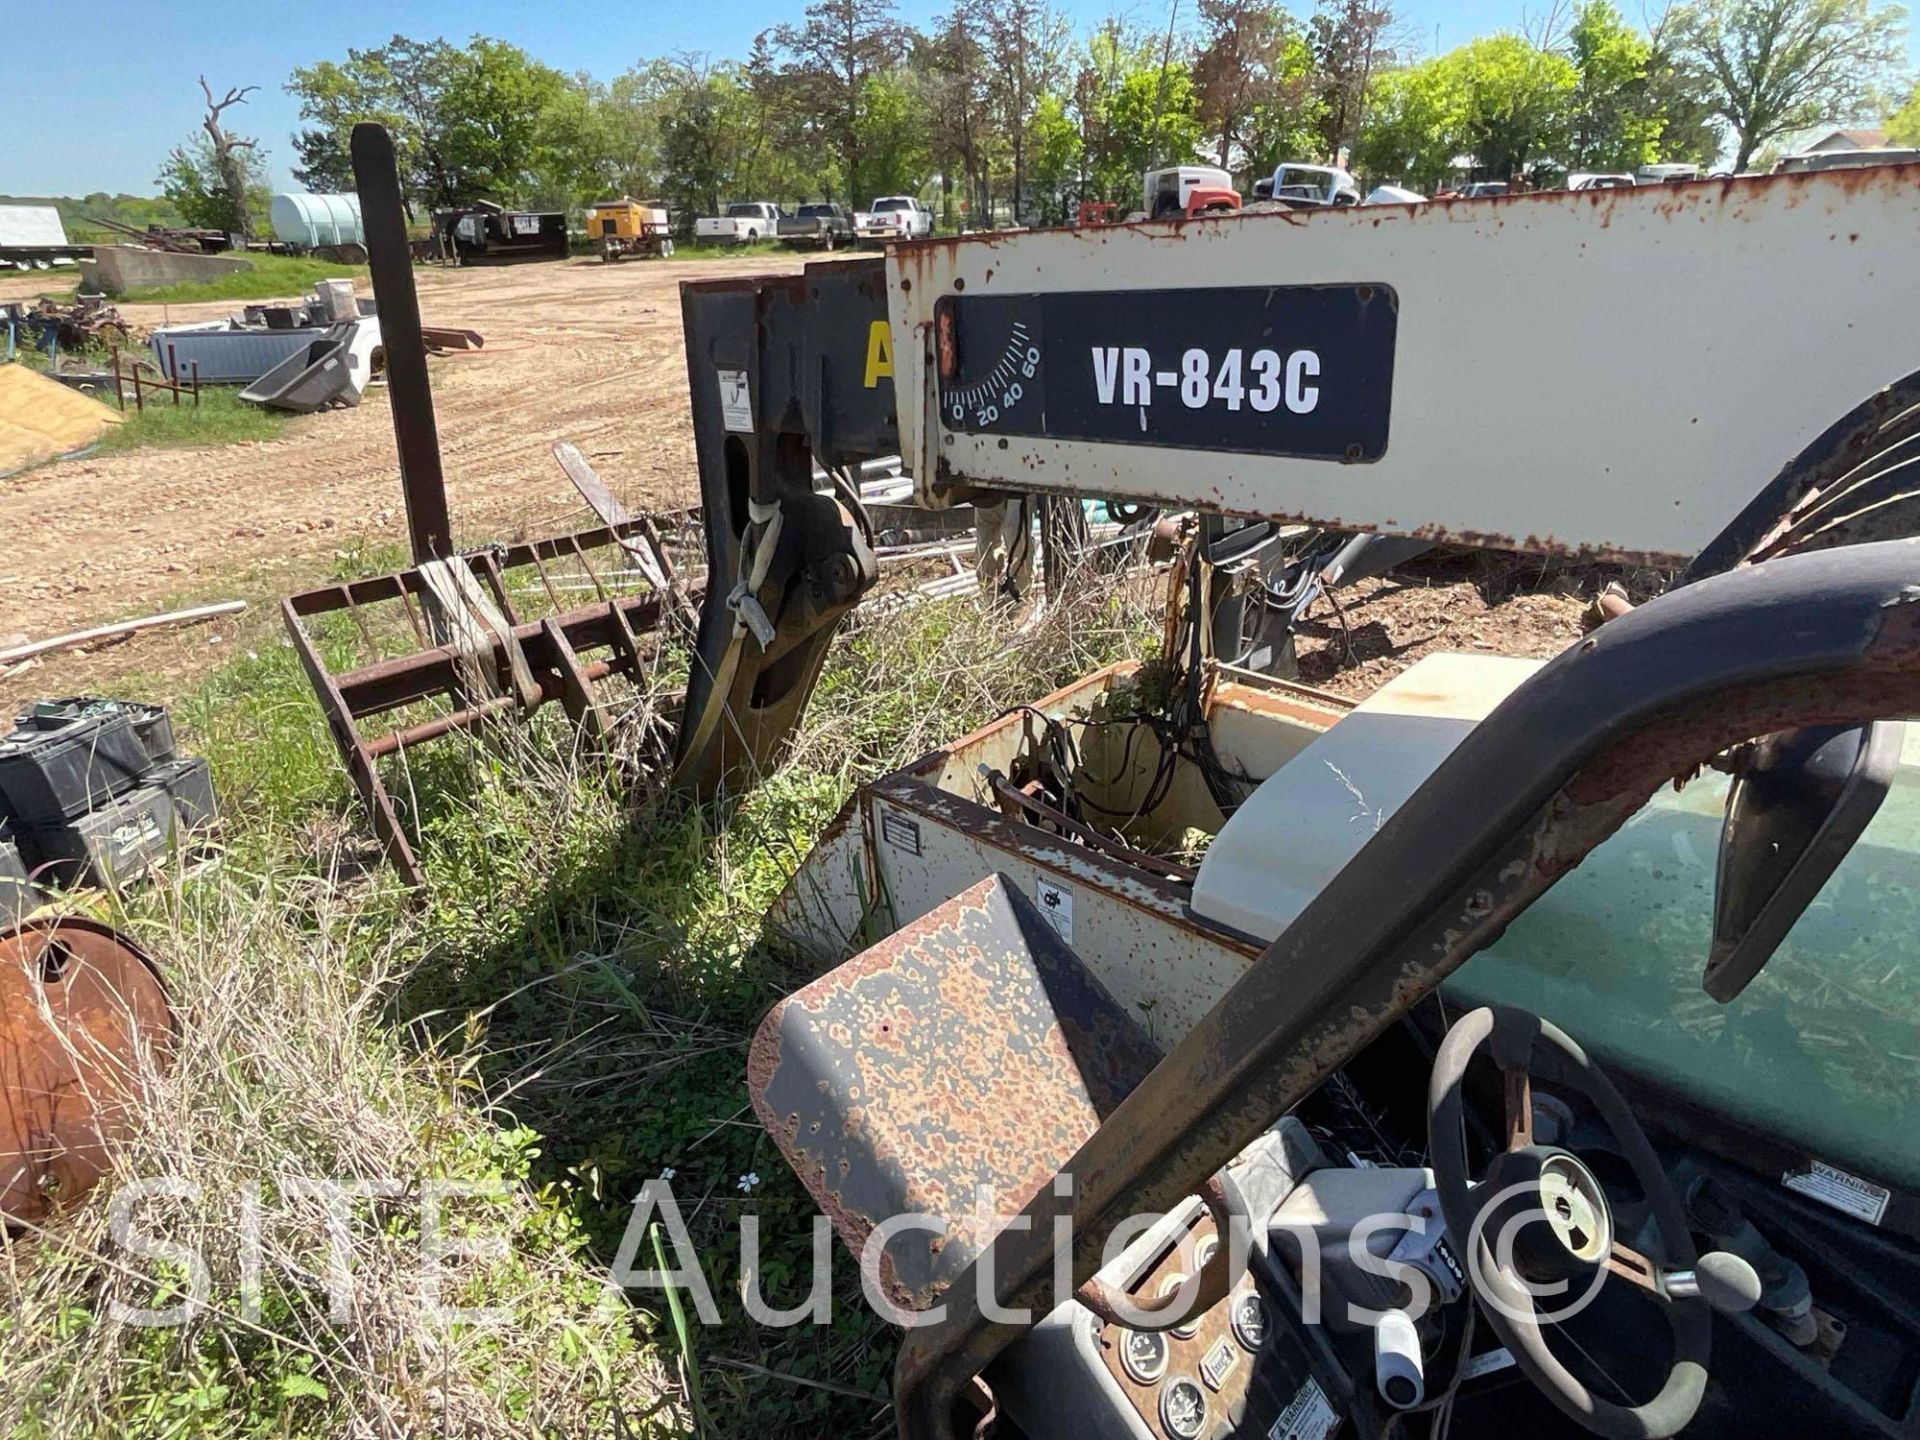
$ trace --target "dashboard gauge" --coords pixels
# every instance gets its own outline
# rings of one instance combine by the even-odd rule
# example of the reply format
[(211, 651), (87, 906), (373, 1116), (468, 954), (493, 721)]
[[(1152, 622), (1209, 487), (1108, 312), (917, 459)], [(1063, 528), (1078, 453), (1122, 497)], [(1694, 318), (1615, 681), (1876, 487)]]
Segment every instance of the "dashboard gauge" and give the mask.
[(1256, 1292), (1246, 1291), (1231, 1301), (1230, 1321), (1233, 1335), (1247, 1351), (1257, 1351), (1264, 1342), (1267, 1334), (1268, 1324), (1266, 1308), (1260, 1296)]
[(1221, 1243), (1217, 1234), (1208, 1234), (1199, 1241), (1196, 1250), (1196, 1268), (1203, 1271), (1217, 1253)]
[(1161, 1393), (1160, 1416), (1165, 1430), (1175, 1440), (1197, 1440), (1206, 1422), (1208, 1407), (1205, 1395), (1197, 1383), (1183, 1375), (1170, 1382)]
[(1031, 411), (1038, 415), (1042, 353), (1036, 312), (1031, 303), (1011, 297), (981, 297), (963, 308), (950, 302), (941, 307), (936, 320), (937, 354), (941, 416), (949, 428), (970, 431), (994, 430)]
[[(1191, 1313), (1178, 1325), (1171, 1327), (1170, 1333), (1177, 1338), (1190, 1339), (1197, 1333), (1201, 1317), (1198, 1313)], [(1173, 1294), (1188, 1282), (1189, 1277), (1179, 1272), (1167, 1277), (1159, 1287), (1158, 1296), (1163, 1297)], [(1196, 1303), (1195, 1297), (1190, 1297), (1190, 1305)]]
[(1139, 1384), (1151, 1385), (1159, 1381), (1167, 1369), (1169, 1354), (1166, 1340), (1162, 1334), (1125, 1330), (1121, 1345), (1121, 1362), (1127, 1374)]

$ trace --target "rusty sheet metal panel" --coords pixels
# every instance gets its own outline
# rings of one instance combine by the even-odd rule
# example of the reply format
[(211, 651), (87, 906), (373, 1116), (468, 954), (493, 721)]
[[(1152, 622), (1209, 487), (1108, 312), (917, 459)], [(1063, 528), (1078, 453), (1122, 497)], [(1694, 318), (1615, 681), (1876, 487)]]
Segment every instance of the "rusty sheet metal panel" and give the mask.
[(1187, 890), (1086, 848), (908, 778), (893, 775), (870, 788), (870, 823), (875, 869), (895, 915), (904, 923), (931, 913), (949, 896), (989, 875), (999, 874), (1028, 897), (1049, 905), (1055, 922), (1102, 985), (1164, 1045), (1177, 1041), (1242, 977), (1260, 951), (1261, 944), (1201, 925), (1190, 916)]
[[(1688, 558), (1709, 544), (1804, 447), (1871, 396), (1920, 369), (1920, 164), (1641, 188), (1228, 217), (896, 244), (886, 259), (903, 451), (927, 504), (953, 497), (957, 483), (1144, 498), (1469, 544), (1633, 558)], [(1361, 355), (1314, 306), (1316, 292), (1374, 285), (1398, 300), (1390, 367)], [(1305, 427), (1374, 419), (1385, 402), (1384, 441), (1313, 459), (1287, 437), (1289, 412)], [(1158, 330), (1138, 324), (1134, 295), (1190, 292)], [(1113, 410), (1106, 423), (1055, 434), (1056, 391), (1082, 410)], [(1208, 303), (1207, 295), (1267, 286), (1285, 302), (1261, 307)], [(1509, 431), (1514, 416), (1552, 417), (1538, 434)], [(936, 316), (973, 309), (941, 334)], [(1062, 320), (1060, 296), (1085, 296)]]
[[(1154, 1033), (1178, 1034), (1241, 973), (1253, 951), (1249, 942), (1191, 923), (1182, 890), (1001, 815), (990, 803), (976, 769), (982, 762), (1004, 771), (1021, 746), (1027, 716), (1020, 711), (1001, 716), (875, 784), (919, 817), (883, 823), (874, 785), (863, 788), (828, 825), (767, 914), (770, 929), (779, 939), (818, 965), (833, 964), (991, 872), (1004, 871), (1032, 895), (1041, 875), (1092, 892), (1081, 906), (1096, 966), (1113, 954), (1150, 975), (1104, 974), (1102, 980), (1145, 1015)], [(1238, 673), (1215, 687), (1209, 712), (1222, 762), (1260, 779), (1273, 771), (1353, 707), (1351, 702), (1301, 686)], [(1080, 737), (1087, 769), (1119, 777), (1123, 754), (1141, 783), (1123, 790), (1090, 784), (1103, 805), (1122, 810), (1134, 805), (1158, 751), (1107, 729), (1087, 730)], [(1219, 827), (1219, 816), (1198, 777), (1183, 770), (1167, 800), (1149, 818), (1161, 832)], [(1138, 664), (1130, 661), (1105, 667), (1032, 703), (1048, 716), (1083, 714)], [(1149, 913), (1152, 946), (1140, 946), (1142, 906)], [(915, 839), (922, 824), (944, 832)]]
[(35, 1224), (88, 1190), (109, 1169), (109, 1147), (128, 1131), (127, 1105), (138, 1095), (145, 1060), (165, 1061), (173, 1049), (173, 1018), (153, 963), (127, 940), (105, 926), (77, 917), (28, 922), (0, 933), (0, 1221)]
[[(1033, 904), (999, 877), (990, 877), (776, 1006), (755, 1035), (749, 1058), (749, 1084), (756, 1113), (851, 1251), (858, 1257), (876, 1226), (895, 1215), (930, 1215), (945, 1225), (940, 1235), (919, 1227), (893, 1232), (876, 1259), (881, 1292), (904, 1311), (930, 1309), (1005, 1221), (1027, 1204), (1158, 1061), (1148, 1038), (1092, 977)], [(997, 1197), (991, 1214), (976, 1214), (976, 1195), (986, 1185)]]

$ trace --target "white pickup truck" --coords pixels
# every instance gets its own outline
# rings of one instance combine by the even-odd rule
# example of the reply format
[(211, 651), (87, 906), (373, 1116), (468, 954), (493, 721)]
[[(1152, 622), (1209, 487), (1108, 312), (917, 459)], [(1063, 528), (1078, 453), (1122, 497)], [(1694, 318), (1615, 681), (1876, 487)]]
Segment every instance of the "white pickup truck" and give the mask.
[(698, 218), (695, 223), (695, 240), (721, 244), (744, 244), (774, 237), (782, 213), (779, 206), (771, 202), (733, 202), (724, 207), (724, 215)]
[(874, 200), (865, 215), (856, 217), (859, 233), (864, 237), (881, 239), (926, 237), (933, 232), (933, 216), (931, 210), (913, 196), (885, 196)]

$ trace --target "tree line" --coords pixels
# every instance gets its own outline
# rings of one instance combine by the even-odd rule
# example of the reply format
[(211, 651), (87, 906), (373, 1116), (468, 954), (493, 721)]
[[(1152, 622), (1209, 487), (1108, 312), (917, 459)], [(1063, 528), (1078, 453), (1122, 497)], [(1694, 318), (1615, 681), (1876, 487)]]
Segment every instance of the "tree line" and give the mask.
[[(1895, 111), (1905, 12), (1870, 0), (1694, 0), (1635, 27), (1610, 0), (1560, 0), (1545, 19), (1425, 59), (1387, 0), (1322, 0), (1304, 17), (1271, 0), (1197, 0), (1187, 12), (1174, 0), (1165, 26), (1112, 16), (1081, 35), (1045, 0), (961, 0), (923, 31), (900, 22), (891, 0), (815, 0), (797, 20), (762, 31), (743, 60), (684, 54), (643, 60), (609, 81), (559, 71), (507, 42), (478, 35), (464, 44), (405, 38), (294, 69), (286, 88), (301, 101), (302, 129), (292, 137), (295, 182), (319, 192), (351, 189), (347, 139), (354, 122), (379, 119), (393, 132), (409, 202), (428, 209), (479, 200), (573, 211), (609, 195), (664, 199), (684, 224), (732, 199), (831, 199), (859, 205), (883, 193), (921, 194), (945, 222), (1061, 223), (1083, 199), (1137, 205), (1142, 172), (1157, 165), (1204, 161), (1233, 171), (1245, 187), (1283, 160), (1346, 161), (1365, 178), (1430, 190), (1469, 167), (1477, 177), (1547, 182), (1568, 170), (1626, 170), (1665, 160), (1745, 169), (1793, 132)], [(171, 155), (160, 183), (195, 223), (247, 222), (262, 175), (258, 149), (217, 150), (214, 127)], [(1920, 128), (1920, 103), (1909, 97), (1890, 122), (1896, 134)]]

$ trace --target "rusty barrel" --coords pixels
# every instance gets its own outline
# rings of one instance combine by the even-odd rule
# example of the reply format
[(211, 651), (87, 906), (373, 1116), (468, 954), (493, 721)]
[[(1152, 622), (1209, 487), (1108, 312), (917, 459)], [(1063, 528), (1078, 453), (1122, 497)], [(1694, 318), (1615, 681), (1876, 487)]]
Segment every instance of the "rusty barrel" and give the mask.
[(170, 1060), (176, 1038), (173, 1015), (154, 963), (138, 947), (105, 925), (78, 916), (26, 921), (0, 931), (0, 1218), (10, 1227), (36, 1224), (92, 1187), (109, 1168), (111, 1147), (130, 1132), (129, 1104), (140, 1092), (143, 1076)]

